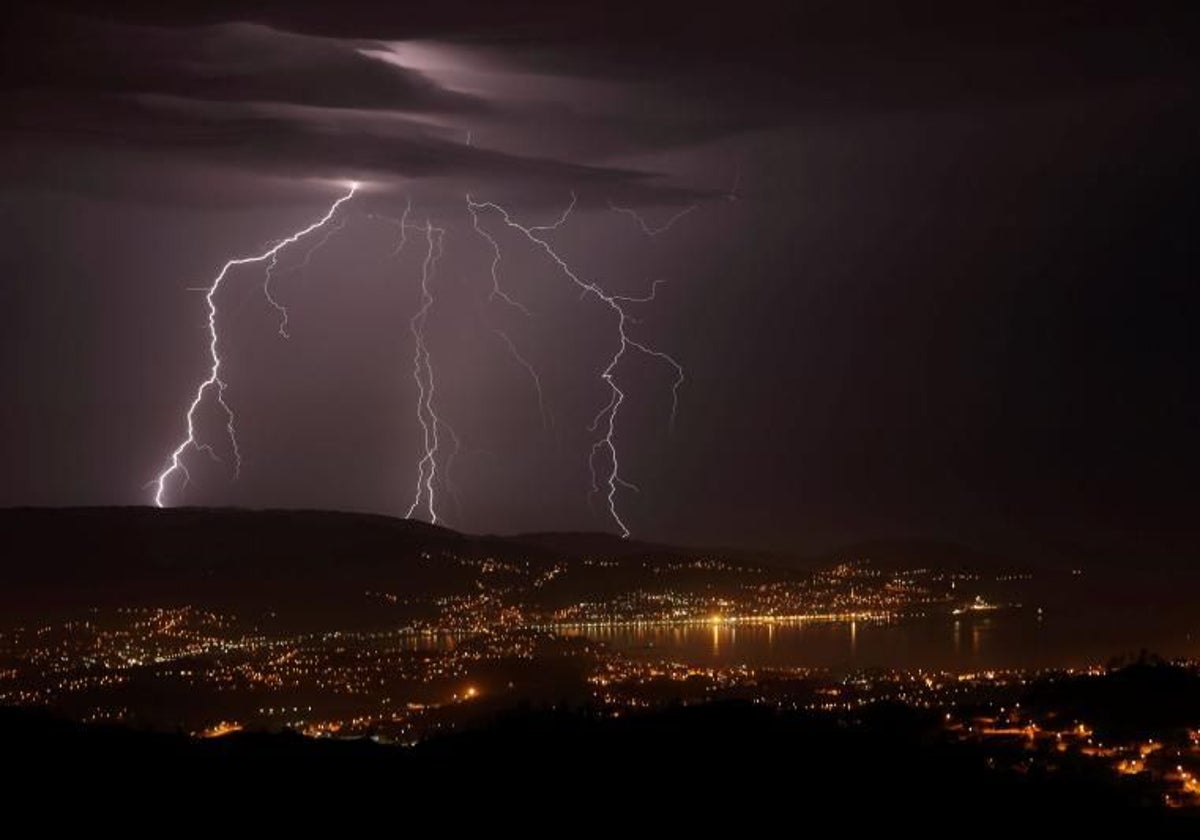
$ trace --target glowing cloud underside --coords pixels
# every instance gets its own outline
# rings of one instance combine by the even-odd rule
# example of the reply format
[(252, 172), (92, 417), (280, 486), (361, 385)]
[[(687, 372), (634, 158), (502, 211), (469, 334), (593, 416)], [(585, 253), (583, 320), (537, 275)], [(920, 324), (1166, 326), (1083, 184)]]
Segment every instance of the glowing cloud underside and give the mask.
[(227, 386), (221, 375), (222, 361), (219, 352), (219, 337), (215, 296), (231, 269), (247, 264), (268, 263), (264, 288), (268, 301), (281, 313), (280, 334), (287, 336), (287, 311), (271, 296), (269, 282), (278, 254), (284, 249), (328, 225), (334, 218), (343, 204), (354, 196), (358, 188), (358, 183), (351, 183), (347, 192), (333, 203), (319, 220), (281, 240), (261, 254), (228, 260), (204, 292), (208, 312), (207, 325), (210, 366), (208, 375), (197, 387), (186, 413), (186, 435), (172, 451), (164, 468), (152, 483), (155, 487), (154, 501), (156, 506), (163, 507), (168, 486), (173, 476), (180, 474), (185, 484), (191, 479), (183, 457), (190, 450), (197, 450), (217, 459), (216, 453), (211, 444), (200, 442), (197, 434), (195, 414), (209, 394), (213, 393), (226, 418), (226, 430), (234, 460), (234, 477), (240, 475), (242, 461), (236, 433), (236, 416), (224, 396)]

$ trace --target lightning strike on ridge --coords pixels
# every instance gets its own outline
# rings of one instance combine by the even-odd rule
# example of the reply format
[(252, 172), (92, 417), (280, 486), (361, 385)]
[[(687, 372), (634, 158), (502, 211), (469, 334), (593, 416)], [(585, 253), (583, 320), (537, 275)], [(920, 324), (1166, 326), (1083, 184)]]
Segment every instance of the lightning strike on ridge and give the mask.
[(442, 483), (451, 497), (460, 520), (462, 519), (462, 509), (461, 500), (457, 485), (453, 478), (453, 471), (454, 463), (462, 449), (461, 440), (454, 427), (442, 419), (442, 424), (451, 438), (453, 448), (446, 458), (443, 467)]
[[(494, 202), (476, 202), (468, 194), (467, 203), (475, 218), (478, 211), (487, 210), (498, 214), (506, 226), (517, 231), (553, 261), (564, 276), (580, 289), (582, 297), (593, 296), (616, 314), (618, 346), (600, 376), (609, 388), (609, 400), (596, 416), (588, 429), (594, 432), (603, 428), (602, 436), (595, 441), (588, 456), (594, 492), (602, 492), (596, 471), (597, 457), (606, 456), (609, 468), (607, 477), (603, 483), (607, 485), (606, 499), (610, 516), (625, 538), (630, 535), (630, 531), (617, 509), (616, 503), (618, 488), (626, 488), (637, 492), (637, 488), (622, 477), (615, 438), (618, 413), (627, 396), (616, 380), (616, 372), (630, 347), (668, 364), (677, 372), (673, 393), (672, 424), (676, 413), (678, 389), (683, 381), (683, 368), (673, 357), (629, 336), (626, 327), (632, 320), (622, 303), (647, 302), (653, 299), (658, 286), (654, 284), (644, 299), (608, 294), (595, 281), (583, 280), (541, 234), (558, 229), (566, 223), (576, 203), (576, 195), (572, 193), (570, 204), (558, 220), (551, 225), (527, 226), (515, 221), (505, 208)], [(691, 210), (694, 206), (677, 214), (668, 226)]]
[(418, 388), (417, 419), (423, 431), (424, 454), (418, 464), (418, 476), (415, 497), (406, 515), (410, 519), (425, 498), (430, 523), (435, 524), (439, 521), (435, 503), (434, 485), (436, 474), (439, 443), (438, 428), (446, 423), (438, 418), (433, 405), (435, 386), (430, 354), (425, 339), (425, 328), (429, 311), (435, 300), (428, 286), (442, 252), (444, 229), (434, 227), (428, 219), (423, 228), (426, 234), (427, 252), (422, 266), (421, 285), (421, 306), (409, 322), (414, 339), (413, 376)]
[[(429, 520), (436, 524), (439, 519), (435, 502), (435, 483), (439, 483), (447, 491), (461, 516), (461, 504), (457, 487), (452, 478), (453, 464), (461, 449), (461, 440), (451, 425), (435, 413), (433, 405), (434, 377), (431, 356), (425, 341), (425, 327), (428, 313), (434, 302), (430, 286), (437, 264), (443, 253), (445, 230), (435, 226), (427, 219), (424, 226), (408, 222), (413, 206), (409, 196), (400, 219), (380, 214), (371, 214), (367, 217), (385, 222), (398, 229), (399, 240), (390, 255), (398, 256), (407, 245), (409, 231), (425, 234), (427, 248), (421, 271), (421, 305), (409, 323), (414, 339), (413, 376), (418, 388), (417, 419), (422, 429), (423, 452), (418, 464), (418, 475), (415, 495), (406, 515), (410, 519), (425, 499)], [(454, 444), (443, 465), (441, 477), (437, 473), (437, 457), (440, 447), (439, 429), (445, 429)]]
[(681, 219), (698, 208), (698, 204), (693, 204), (675, 213), (664, 223), (656, 227), (649, 225), (642, 215), (633, 209), (616, 205), (610, 201), (609, 206), (611, 210), (631, 217), (646, 235), (653, 238), (668, 231)]
[[(231, 269), (246, 264), (268, 262), (272, 268), (280, 251), (326, 225), (335, 217), (342, 205), (354, 196), (360, 184), (351, 182), (346, 193), (335, 201), (319, 220), (281, 240), (266, 251), (257, 255), (232, 259), (226, 262), (208, 287), (205, 296), (208, 314), (207, 321), (210, 364), (208, 376), (198, 386), (186, 414), (186, 435), (171, 453), (166, 465), (153, 482), (156, 486), (154, 501), (157, 507), (164, 507), (168, 481), (177, 472), (183, 475), (185, 484), (190, 483), (190, 474), (182, 459), (190, 447), (216, 457), (211, 444), (198, 442), (196, 430), (195, 414), (209, 392), (215, 390), (215, 399), (225, 413), (226, 429), (234, 459), (234, 478), (240, 475), (242, 460), (236, 434), (236, 416), (224, 397), (228, 385), (221, 377), (221, 364), (215, 295)], [(280, 308), (270, 296), (267, 286), (268, 300)], [(281, 330), (286, 326), (286, 318)]]

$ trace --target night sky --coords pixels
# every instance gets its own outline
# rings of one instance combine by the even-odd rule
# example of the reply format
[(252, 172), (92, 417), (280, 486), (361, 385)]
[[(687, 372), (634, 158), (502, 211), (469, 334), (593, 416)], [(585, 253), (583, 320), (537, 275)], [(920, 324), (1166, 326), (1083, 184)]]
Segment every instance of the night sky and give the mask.
[[(237, 413), (244, 471), (234, 483), (219, 411), (198, 411), (199, 435), (222, 461), (188, 452), (191, 485), (171, 484), (171, 504), (333, 508), (403, 515), (412, 501), (421, 449), (409, 322), (419, 306), (424, 238), (411, 232), (399, 255), (394, 219), (411, 203), (410, 222), (446, 229), (427, 326), (438, 411), (462, 440), (438, 504), (444, 524), (471, 532), (616, 530), (601, 497), (589, 498), (589, 424), (609, 398), (600, 374), (614, 351), (614, 318), (491, 213), (480, 220), (501, 246), (500, 279), (531, 315), (489, 298), (492, 249), (473, 229), (464, 196), (501, 203), (524, 225), (552, 224), (576, 193), (576, 211), (547, 238), (576, 271), (612, 294), (639, 297), (660, 282), (654, 302), (631, 305), (630, 335), (672, 355), (687, 369), (671, 431), (671, 369), (644, 355), (623, 360), (616, 377), (626, 394), (615, 432), (625, 479), (616, 503), (637, 538), (812, 551), (859, 539), (922, 535), (1024, 552), (1103, 551), (1126, 557), (1196, 555), (1200, 410), (1195, 374), (1200, 167), (1195, 15), (1185, 3), (858, 2), (681, 6), (542, 3), (291, 3), (41, 3), (7, 14), (0, 81), (0, 301), (5, 318), (0, 376), (0, 505), (148, 504), (207, 363), (203, 288), (230, 258), (255, 254), (320, 217), (352, 179), (363, 183), (323, 248), (284, 250), (271, 288), (290, 311), (290, 340), (279, 337), (259, 265), (233, 269), (217, 297), (226, 397)], [(652, 227), (695, 205), (668, 230), (651, 237), (609, 203), (636, 209)], [(540, 372), (547, 413), (543, 423), (531, 380), (497, 330)]]

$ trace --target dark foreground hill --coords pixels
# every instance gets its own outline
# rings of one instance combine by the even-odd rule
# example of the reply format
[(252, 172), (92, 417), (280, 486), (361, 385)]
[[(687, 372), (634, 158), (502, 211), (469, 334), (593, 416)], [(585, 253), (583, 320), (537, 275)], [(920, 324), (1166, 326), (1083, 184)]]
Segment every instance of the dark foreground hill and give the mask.
[[(983, 823), (993, 832), (1063, 830), (1136, 829), (1141, 837), (1194, 826), (1194, 816), (1166, 811), (1138, 780), (1119, 779), (1101, 768), (1067, 767), (1054, 774), (1017, 774), (973, 746), (951, 743), (938, 735), (935, 721), (903, 708), (877, 707), (851, 721), (736, 704), (715, 704), (611, 719), (584, 710), (515, 712), (484, 727), (405, 748), (358, 741), (314, 740), (291, 734), (240, 733), (212, 740), (70, 724), (36, 712), (0, 709), (0, 741), (5, 744), (7, 766), (24, 770), (16, 784), (52, 777), (55, 794), (71, 800), (79, 792), (135, 791), (147, 810), (161, 791), (207, 790), (223, 798), (251, 794), (274, 822), (301, 818), (296, 790), (320, 792), (322, 807), (339, 814), (397, 798), (402, 811), (435, 802), (453, 806), (455, 827), (480, 808), (493, 827), (587, 818), (611, 826), (635, 819), (640, 827), (725, 828), (840, 826), (845, 836), (862, 836), (863, 830), (920, 831), (922, 836), (969, 836)], [(274, 790), (289, 790), (286, 800), (265, 795)], [(422, 798), (436, 790), (436, 801)]]

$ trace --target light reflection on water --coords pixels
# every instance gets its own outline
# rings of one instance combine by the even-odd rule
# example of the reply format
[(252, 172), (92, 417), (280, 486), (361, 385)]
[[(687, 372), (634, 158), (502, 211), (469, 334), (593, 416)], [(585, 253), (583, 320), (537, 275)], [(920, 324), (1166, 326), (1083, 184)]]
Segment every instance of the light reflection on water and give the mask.
[[(1034, 606), (955, 616), (945, 612), (887, 622), (874, 620), (747, 622), (743, 623), (697, 621), (683, 625), (655, 623), (558, 627), (555, 632), (594, 639), (632, 656), (702, 665), (737, 665), (823, 668), (838, 671), (874, 668), (925, 668), (957, 671), (1010, 668), (1073, 667), (1102, 664), (1119, 655), (1135, 654), (1143, 649), (1165, 657), (1200, 657), (1200, 573), (1172, 576), (1091, 575), (1059, 591), (1038, 584), (1021, 594), (1026, 603), (1045, 605), (1041, 615)], [(450, 635), (415, 634), (400, 643), (413, 651), (451, 649), (463, 639)]]
[(848, 670), (864, 668), (923, 668), (957, 670), (1001, 668), (1074, 667), (1104, 663), (1116, 655), (1134, 653), (1144, 648), (1163, 656), (1200, 657), (1200, 620), (1187, 615), (1136, 626), (1078, 614), (1039, 618), (1032, 610), (1014, 610), (967, 617), (937, 615), (886, 622), (863, 621), (754, 623), (737, 625), (726, 623), (674, 625), (649, 624), (572, 628), (562, 632), (602, 641), (630, 655), (708, 665), (792, 666)]

